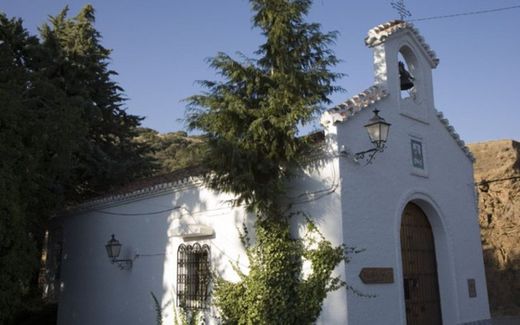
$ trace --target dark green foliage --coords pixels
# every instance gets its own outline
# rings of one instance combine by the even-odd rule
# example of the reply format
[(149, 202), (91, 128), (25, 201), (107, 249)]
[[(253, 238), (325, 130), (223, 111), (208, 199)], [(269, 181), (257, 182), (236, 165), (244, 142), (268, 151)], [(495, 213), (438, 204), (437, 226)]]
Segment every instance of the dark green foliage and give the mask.
[(58, 89), (45, 75), (44, 68), (49, 62), (48, 57), (36, 38), (29, 35), (23, 28), (21, 20), (10, 19), (1, 13), (0, 18), (0, 99), (1, 107), (0, 122), (0, 191), (0, 323), (10, 319), (23, 302), (22, 297), (33, 291), (34, 275), (38, 267), (38, 254), (40, 247), (37, 240), (42, 238), (46, 217), (64, 200), (60, 188), (60, 182), (68, 177), (71, 154), (75, 147), (73, 141), (79, 136), (73, 124), (79, 120), (75, 115), (74, 109), (68, 107), (70, 103), (62, 90)]
[(88, 4), (73, 18), (67, 18), (68, 7), (58, 15), (50, 18), (50, 24), (42, 26), (41, 33), (44, 48), (55, 58), (49, 72), (52, 77), (65, 92), (68, 97), (77, 100), (77, 106), (81, 112), (80, 116), (83, 125), (86, 129), (86, 135), (79, 144), (80, 148), (77, 152), (72, 181), (75, 187), (70, 190), (80, 198), (90, 195), (97, 195), (107, 189), (151, 173), (150, 162), (143, 158), (149, 149), (134, 140), (141, 118), (126, 113), (123, 107), (124, 99), (121, 87), (111, 79), (117, 73), (108, 68), (110, 51), (100, 44), (100, 34), (94, 27), (94, 8)]
[(150, 292), (151, 295), (153, 300), (155, 312), (156, 312), (156, 325), (162, 325), (163, 323), (163, 309), (161, 306), (161, 304), (153, 292)]
[(235, 193), (239, 196), (237, 203), (245, 202), (249, 207), (257, 207), (261, 210), (277, 209), (277, 201), (292, 170), (301, 163), (302, 156), (311, 149), (307, 139), (296, 137), (299, 126), (307, 123), (321, 111), (323, 104), (329, 103), (327, 96), (339, 89), (332, 84), (341, 75), (329, 71), (338, 61), (328, 47), (334, 40), (335, 33), (320, 33), (318, 24), (306, 24), (303, 19), (308, 12), (311, 1), (261, 0), (251, 2), (254, 13), (254, 26), (261, 29), (266, 41), (257, 52), (259, 59), (246, 59), (238, 61), (223, 53), (209, 60), (210, 65), (218, 71), (224, 81), (220, 82), (204, 81), (200, 83), (208, 89), (207, 93), (189, 98), (188, 124), (190, 128), (201, 130), (208, 136), (209, 149), (204, 159), (210, 169), (215, 171), (208, 180), (209, 185), (218, 190)]
[[(226, 324), (311, 324), (316, 321), (321, 311), (322, 303), (328, 292), (336, 290), (345, 285), (343, 281), (336, 277), (331, 277), (331, 273), (338, 264), (346, 258), (347, 252), (344, 246), (335, 247), (325, 239), (309, 220), (307, 234), (301, 239), (292, 239), (287, 222), (279, 219), (265, 219), (256, 223), (256, 242), (254, 246), (246, 246), (250, 264), (249, 272), (246, 276), (236, 267), (242, 281), (234, 283), (218, 278), (215, 289), (214, 302), (221, 312)], [(306, 278), (302, 278), (302, 265), (304, 258), (312, 263), (312, 271)]]
[[(258, 58), (238, 61), (223, 53), (209, 60), (210, 65), (217, 70), (223, 80), (219, 82), (203, 81), (202, 85), (208, 89), (206, 93), (189, 98), (188, 127), (204, 132), (208, 139), (208, 148), (202, 161), (214, 172), (207, 176), (207, 184), (215, 190), (234, 193), (237, 197), (236, 204), (245, 204), (256, 216), (256, 242), (250, 247), (244, 239), (250, 264), (249, 273), (244, 274), (236, 267), (241, 279), (237, 284), (217, 278), (214, 293), (214, 300), (226, 324), (310, 324), (316, 321), (321, 311), (322, 303), (328, 292), (344, 287), (345, 283), (332, 275), (333, 269), (347, 258), (345, 246), (335, 247), (320, 234), (309, 220), (309, 236), (299, 239), (291, 237), (288, 215), (282, 201), (288, 180), (308, 161), (306, 156), (317, 149), (313, 137), (297, 137), (298, 127), (311, 121), (322, 109), (322, 105), (330, 103), (327, 96), (339, 89), (332, 84), (340, 75), (329, 71), (338, 61), (328, 46), (335, 40), (335, 33), (321, 33), (318, 24), (310, 24), (303, 21), (311, 4), (311, 0), (250, 0), (254, 12), (253, 25), (261, 30), (266, 40), (256, 53)], [(306, 278), (302, 274), (302, 264), (305, 259), (312, 264), (311, 272)]]
[(158, 299), (153, 292), (150, 292), (153, 300), (156, 317), (156, 324), (161, 325), (164, 323), (163, 316), (164, 310), (171, 304), (173, 311), (173, 325), (193, 325), (204, 324), (204, 322), (199, 322), (199, 311), (187, 310), (181, 308), (178, 310), (174, 301), (170, 300), (163, 307)]
[(29, 310), (25, 310), (15, 319), (14, 324), (19, 325), (57, 325), (57, 304), (46, 304), (40, 307), (39, 305), (37, 309)]
[(149, 172), (145, 146), (134, 141), (139, 118), (126, 114), (121, 106), (123, 101), (120, 87), (111, 80), (113, 73), (107, 69), (109, 51), (99, 45), (99, 35), (93, 27), (93, 9), (87, 5), (72, 21), (66, 18), (66, 10), (52, 20), (53, 27), (42, 27), (43, 44), (37, 37), (29, 35), (19, 19), (10, 19), (0, 12), (0, 302), (0, 323), (8, 323), (17, 312), (23, 314), (26, 309), (36, 310), (34, 296), (38, 297), (37, 274), (44, 231), (49, 217), (66, 203), (107, 190), (110, 186), (120, 184), (132, 177), (143, 175)]

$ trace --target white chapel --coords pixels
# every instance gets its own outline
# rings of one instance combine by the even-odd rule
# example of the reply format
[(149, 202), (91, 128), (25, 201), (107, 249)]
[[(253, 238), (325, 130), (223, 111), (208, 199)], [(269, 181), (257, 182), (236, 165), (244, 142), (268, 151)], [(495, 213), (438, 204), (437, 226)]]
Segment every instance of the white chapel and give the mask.
[[(477, 201), (473, 176), (473, 156), (443, 114), (435, 108), (432, 72), (440, 62), (437, 56), (412, 24), (398, 20), (376, 26), (368, 32), (364, 43), (374, 51), (374, 84), (361, 93), (326, 111), (321, 119), (327, 151), (320, 159), (320, 168), (304, 173), (293, 181), (287, 197), (293, 205), (313, 216), (321, 232), (332, 242), (362, 249), (348, 264), (342, 264), (335, 270), (349, 285), (368, 296), (360, 296), (350, 290), (339, 290), (326, 297), (319, 324), (377, 325), (412, 324), (491, 324), (478, 220)], [(155, 324), (156, 314), (151, 292), (163, 307), (164, 324), (174, 324), (175, 306), (198, 309), (205, 324), (219, 324), (218, 316), (211, 304), (211, 272), (215, 271), (228, 280), (238, 279), (231, 262), (247, 272), (248, 263), (239, 236), (242, 223), (252, 226), (254, 222), (244, 209), (230, 205), (231, 194), (213, 192), (204, 186), (198, 169), (192, 168), (149, 179), (71, 209), (53, 219), (49, 237), (47, 263), (49, 280), (46, 293), (58, 302), (58, 324)], [(379, 121), (375, 137), (388, 137), (380, 141), (368, 138), (365, 127)], [(121, 251), (110, 261), (106, 250), (107, 242)], [(300, 220), (294, 219), (294, 228), (297, 233)]]

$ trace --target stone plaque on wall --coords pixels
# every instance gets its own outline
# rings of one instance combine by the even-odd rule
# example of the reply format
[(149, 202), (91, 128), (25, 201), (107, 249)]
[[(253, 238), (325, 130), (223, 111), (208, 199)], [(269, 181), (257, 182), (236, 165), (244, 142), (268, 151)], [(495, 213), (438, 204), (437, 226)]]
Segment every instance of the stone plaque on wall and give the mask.
[(368, 284), (377, 284), (394, 283), (393, 268), (383, 267), (368, 267), (362, 269), (359, 275), (363, 283)]
[(477, 296), (476, 288), (476, 284), (475, 279), (467, 279), (468, 285), (468, 293), (470, 298), (473, 298)]

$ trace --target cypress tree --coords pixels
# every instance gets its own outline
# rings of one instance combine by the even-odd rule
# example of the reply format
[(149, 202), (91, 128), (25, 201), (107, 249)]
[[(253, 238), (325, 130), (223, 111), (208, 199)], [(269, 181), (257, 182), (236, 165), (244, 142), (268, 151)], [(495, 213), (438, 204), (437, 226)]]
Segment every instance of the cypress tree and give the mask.
[(76, 162), (72, 183), (74, 187), (69, 194), (69, 198), (76, 194), (78, 198), (95, 195), (134, 179), (150, 174), (154, 166), (146, 155), (148, 151), (148, 146), (133, 140), (137, 135), (137, 129), (142, 118), (125, 112), (123, 90), (112, 78), (118, 73), (109, 69), (110, 50), (102, 46), (100, 33), (94, 28), (95, 18), (94, 8), (87, 4), (74, 18), (67, 18), (68, 8), (66, 7), (57, 15), (50, 18), (50, 24), (43, 25), (40, 31), (44, 46), (56, 59), (52, 66), (52, 79), (58, 82), (59, 87), (65, 90), (67, 97), (72, 98), (81, 109), (81, 118), (86, 127), (86, 136), (82, 142), (75, 158)]
[[(342, 245), (334, 246), (321, 235), (309, 220), (309, 237), (293, 238), (289, 229), (290, 217), (282, 203), (287, 183), (306, 161), (307, 155), (317, 149), (309, 137), (298, 137), (298, 128), (310, 122), (329, 102), (328, 96), (339, 89), (333, 83), (342, 75), (329, 70), (339, 62), (329, 47), (334, 41), (336, 33), (321, 33), (319, 24), (305, 22), (312, 0), (250, 0), (253, 13), (253, 26), (260, 29), (265, 40), (256, 53), (256, 57), (237, 60), (222, 52), (209, 60), (209, 64), (222, 76), (223, 81), (201, 81), (207, 92), (190, 97), (188, 101), (187, 121), (189, 127), (203, 132), (208, 138), (208, 147), (204, 161), (212, 172), (205, 178), (208, 186), (218, 191), (229, 192), (236, 194), (236, 204), (243, 204), (256, 215), (254, 245), (249, 245), (246, 231), (243, 238), (250, 264), (248, 275), (235, 268), (241, 279), (237, 284), (217, 278), (214, 292), (214, 300), (225, 322), (231, 324), (311, 324), (319, 317), (323, 300), (327, 293), (346, 285), (342, 280), (331, 275), (334, 268), (346, 258), (347, 249)], [(312, 273), (304, 279), (302, 273), (303, 259), (312, 262)]]
[(30, 35), (23, 27), (21, 19), (8, 19), (4, 14), (0, 14), (0, 101), (2, 108), (0, 116), (0, 199), (0, 323), (6, 323), (24, 305), (30, 304), (26, 298), (35, 294), (39, 254), (46, 222), (50, 214), (63, 203), (64, 198), (61, 184), (69, 177), (75, 143), (81, 135), (77, 111), (70, 107), (70, 102), (63, 91), (56, 87), (46, 76), (49, 58), (36, 37)]
[(41, 30), (43, 43), (24, 29), (20, 19), (10, 19), (0, 12), (0, 262), (0, 324), (9, 323), (18, 314), (22, 316), (29, 309), (35, 308), (41, 295), (37, 287), (39, 259), (44, 235), (49, 217), (67, 203), (83, 199), (151, 172), (150, 158), (145, 158), (148, 146), (133, 141), (141, 118), (126, 113), (123, 107), (124, 101), (122, 90), (112, 79), (115, 73), (108, 68), (109, 51), (99, 44), (100, 35), (94, 28), (94, 12), (91, 6), (86, 6), (74, 19), (67, 19), (67, 8), (51, 20), (51, 26), (44, 25)]

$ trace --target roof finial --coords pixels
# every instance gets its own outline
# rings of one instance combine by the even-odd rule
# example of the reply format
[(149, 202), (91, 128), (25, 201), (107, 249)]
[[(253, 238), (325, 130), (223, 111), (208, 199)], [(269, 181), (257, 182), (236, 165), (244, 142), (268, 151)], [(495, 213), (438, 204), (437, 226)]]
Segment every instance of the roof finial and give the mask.
[(406, 17), (410, 17), (411, 16), (411, 12), (408, 10), (407, 10), (403, 0), (398, 0), (395, 2), (391, 2), (391, 6), (395, 9), (396, 9), (400, 16), (400, 20), (404, 20)]

